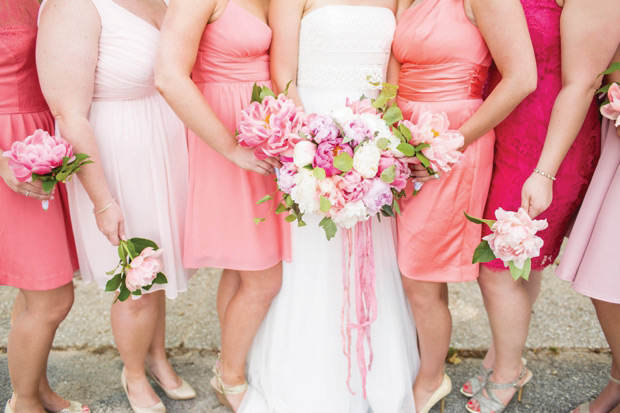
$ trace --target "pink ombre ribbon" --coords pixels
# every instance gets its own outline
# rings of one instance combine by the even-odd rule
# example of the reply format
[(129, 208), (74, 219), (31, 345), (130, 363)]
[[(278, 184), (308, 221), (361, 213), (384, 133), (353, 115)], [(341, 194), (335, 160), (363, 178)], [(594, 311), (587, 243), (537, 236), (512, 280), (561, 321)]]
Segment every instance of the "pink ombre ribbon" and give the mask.
[[(353, 231), (349, 229), (343, 229), (343, 306), (341, 314), (343, 345), (343, 351), (348, 361), (348, 368), (347, 385), (351, 393), (355, 394), (350, 385), (351, 375), (351, 359), (352, 331), (357, 329), (356, 349), (358, 368), (361, 376), (364, 398), (366, 398), (366, 390), (367, 374), (372, 366), (373, 356), (370, 329), (370, 325), (377, 319), (377, 303), (375, 291), (375, 271), (371, 221), (370, 219), (362, 223), (358, 223)], [(350, 277), (353, 254), (353, 246), (355, 250), (355, 270), (354, 274), (355, 294), (355, 306), (357, 323), (351, 322), (351, 303), (350, 294), (351, 282)], [(367, 365), (364, 345), (366, 341), (369, 353), (369, 360)], [(355, 245), (353, 245), (353, 235), (355, 235)]]

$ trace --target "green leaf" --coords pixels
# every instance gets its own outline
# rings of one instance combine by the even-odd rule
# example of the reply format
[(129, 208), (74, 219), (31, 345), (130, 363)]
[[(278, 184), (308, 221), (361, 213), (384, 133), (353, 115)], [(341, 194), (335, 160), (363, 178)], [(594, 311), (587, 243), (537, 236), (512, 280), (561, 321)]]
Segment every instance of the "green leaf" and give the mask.
[(286, 217), (285, 216), (285, 221), (290, 223), (291, 222), (295, 221), (297, 218), (297, 216), (293, 213), (291, 213), (291, 214)]
[(324, 168), (319, 167), (315, 167), (313, 170), (313, 174), (318, 180), (322, 180), (326, 178), (326, 173), (324, 169)]
[(403, 120), (403, 115), (401, 110), (395, 105), (394, 105), (389, 108), (388, 108), (383, 117), (383, 120), (390, 126), (399, 121)]
[[(602, 87), (595, 92), (597, 94), (601, 93), (605, 93), (606, 94), (609, 90), (611, 86), (614, 83), (610, 83)], [(605, 104), (607, 103), (603, 103), (601, 106)], [(606, 102), (609, 103), (609, 101)]]
[(288, 208), (284, 203), (280, 203), (276, 209), (276, 211), (275, 209), (276, 214), (281, 214), (281, 213), (286, 211)]
[(333, 162), (333, 166), (343, 172), (347, 172), (351, 170), (353, 167), (353, 159), (348, 153), (344, 152), (341, 153), (341, 154), (335, 157)]
[(320, 208), (321, 212), (328, 212), (332, 205), (329, 199), (321, 195), (320, 198)]
[(266, 218), (254, 218), (253, 220), (255, 224), (255, 225), (259, 225), (262, 222), (266, 221)]
[(269, 201), (273, 199), (273, 196), (271, 195), (266, 195), (258, 201), (257, 200), (256, 204), (261, 204)]
[(529, 275), (531, 271), (531, 260), (529, 257), (525, 262), (522, 269), (517, 268), (513, 261), (509, 261), (509, 267), (512, 278), (516, 281), (520, 278), (527, 280), (529, 280)]
[(121, 273), (117, 273), (119, 274), (114, 275), (114, 277), (109, 280), (106, 284), (105, 290), (106, 292), (115, 291), (120, 287), (122, 279), (121, 278)]
[(396, 169), (395, 165), (391, 165), (391, 166), (383, 170), (383, 171), (380, 176), (381, 180), (387, 183), (391, 183), (394, 182)]
[(284, 94), (286, 97), (288, 94), (289, 88), (291, 84), (293, 81), (294, 80), (290, 80), (287, 84), (285, 90), (281, 93)]
[(155, 284), (167, 284), (168, 282), (167, 277), (161, 272), (159, 272), (153, 282)]
[(472, 216), (464, 212), (464, 214), (468, 220), (476, 224), (486, 224), (490, 229), (495, 222), (494, 220), (490, 220), (478, 218)]
[(397, 200), (398, 199), (394, 199), (392, 206), (393, 211), (398, 215), (401, 215), (401, 212), (399, 204)]
[(416, 158), (420, 160), (423, 166), (428, 169), (429, 167), (430, 169), (430, 161), (425, 155), (420, 152), (416, 152), (415, 154)]
[(298, 217), (298, 227), (303, 227), (307, 225), (306, 222), (301, 219), (301, 217)]
[(400, 151), (404, 155), (408, 157), (412, 157), (412, 156), (416, 155), (415, 149), (414, 148), (411, 144), (407, 143), (400, 143), (397, 147), (396, 149)]
[(415, 151), (418, 152), (422, 151), (422, 150), (430, 147), (430, 144), (426, 143), (420, 143), (414, 147)]
[(155, 251), (159, 249), (158, 245), (154, 242), (150, 240), (141, 238), (132, 238), (129, 240), (132, 243), (136, 253), (137, 254), (139, 255), (144, 249), (148, 247), (152, 247)]
[(120, 265), (120, 261), (119, 263), (114, 269), (107, 272), (105, 273), (110, 276), (114, 275), (116, 271), (119, 267)]
[(262, 102), (261, 93), (261, 87), (259, 87), (255, 82), (252, 89), (251, 102), (257, 102), (261, 103)]
[(384, 94), (381, 94), (373, 101), (372, 106), (376, 109), (382, 109), (386, 106), (389, 101), (390, 100), (388, 96)]
[(54, 188), (56, 186), (57, 182), (56, 180), (50, 180), (46, 181), (43, 181), (42, 185), (42, 189), (48, 194), (50, 194)]
[(319, 226), (323, 228), (325, 232), (327, 239), (327, 240), (331, 240), (335, 235), (337, 231), (337, 228), (335, 224), (331, 218), (327, 217), (323, 218), (319, 224)]
[(411, 141), (413, 137), (412, 138), (412, 134), (409, 128), (403, 124), (401, 124), (398, 129), (399, 129), (400, 133), (403, 135), (407, 142)]
[(606, 75), (614, 73), (616, 71), (620, 70), (620, 62), (615, 62), (611, 64), (608, 69), (601, 73), (601, 75)]
[(404, 136), (399, 130), (398, 128), (394, 128), (393, 127), (392, 132), (402, 143), (407, 143), (407, 141)]
[(384, 205), (381, 210), (385, 216), (394, 217), (395, 217), (395, 214), (393, 210), (391, 205)]
[(132, 295), (136, 296), (140, 296), (142, 295), (142, 291), (139, 289), (134, 291), (133, 290)]
[(271, 89), (264, 85), (260, 93), (260, 95), (261, 103), (263, 99), (268, 96), (276, 97), (274, 93)]
[(121, 260), (121, 264), (123, 267), (127, 266), (128, 263), (127, 258), (127, 252), (124, 248), (123, 245), (124, 241), (121, 241), (121, 242), (118, 247), (118, 253)]
[(291, 208), (293, 206), (294, 202), (290, 194), (287, 194), (286, 196), (285, 194), (284, 201), (287, 208)]
[(139, 254), (136, 250), (132, 241), (130, 240), (126, 242), (127, 249), (129, 250), (129, 254), (132, 259), (138, 256)]
[(487, 241), (483, 239), (474, 252), (472, 259), (472, 264), (480, 262), (481, 263), (489, 262), (495, 260), (496, 258), (494, 254)]
[(123, 282), (120, 286), (120, 291), (118, 296), (117, 299), (118, 300), (122, 302), (127, 300), (130, 297), (131, 293), (124, 283)]
[(387, 138), (379, 138), (376, 143), (377, 147), (383, 151), (387, 150), (388, 147), (390, 142)]

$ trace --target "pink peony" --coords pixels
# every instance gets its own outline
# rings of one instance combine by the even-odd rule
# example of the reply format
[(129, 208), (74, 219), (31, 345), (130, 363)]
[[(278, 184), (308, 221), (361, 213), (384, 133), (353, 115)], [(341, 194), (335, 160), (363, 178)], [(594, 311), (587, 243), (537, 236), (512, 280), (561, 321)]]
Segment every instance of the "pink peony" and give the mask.
[(330, 178), (326, 178), (318, 181), (318, 185), (319, 191), (321, 195), (329, 200), (331, 204), (331, 208), (327, 213), (328, 216), (333, 216), (346, 205), (346, 201), (342, 192), (338, 187), (337, 183), (341, 178), (340, 176), (336, 175)]
[(602, 115), (607, 118), (616, 121), (615, 124), (616, 127), (620, 126), (620, 84), (614, 82), (610, 87), (608, 93), (608, 98), (610, 103), (603, 105), (600, 109)]
[(449, 121), (447, 115), (443, 112), (439, 113), (429, 112), (424, 112), (419, 118), (417, 122), (414, 124), (408, 121), (403, 122), (410, 130), (412, 134), (412, 140), (409, 142), (413, 145), (416, 146), (422, 143), (431, 143), (436, 138), (449, 130)]
[(406, 187), (407, 181), (410, 175), (410, 171), (408, 167), (407, 163), (400, 159), (395, 157), (391, 152), (385, 150), (382, 154), (379, 164), (378, 175), (380, 176), (383, 171), (393, 165), (395, 166), (395, 177), (394, 181), (390, 184), (392, 188), (396, 189), (397, 191), (401, 191)]
[(151, 247), (146, 247), (137, 257), (133, 258), (130, 264), (130, 268), (126, 272), (126, 285), (129, 290), (133, 292), (141, 288), (152, 284), (158, 273), (162, 270), (163, 266), (161, 262), (157, 257), (161, 255), (163, 251), (162, 249), (155, 250)]
[(375, 214), (379, 212), (384, 205), (391, 205), (393, 201), (393, 194), (390, 185), (378, 178), (373, 179), (370, 187), (363, 198), (363, 201), (370, 214)]
[(492, 233), (482, 239), (488, 242), (496, 257), (502, 260), (507, 267), (508, 262), (512, 260), (517, 268), (522, 269), (524, 264), (527, 259), (537, 257), (540, 253), (540, 249), (543, 245), (543, 240), (535, 235), (537, 231), (545, 229), (548, 225), (546, 220), (532, 220), (523, 208), (520, 208), (518, 212), (506, 211), (499, 207), (495, 213), (497, 221), (491, 227)]
[(295, 181), (294, 179), (297, 172), (297, 167), (292, 163), (284, 163), (282, 167), (279, 172), (278, 181), (278, 185), (280, 190), (286, 194), (290, 194), (292, 190), (295, 185)]
[(60, 137), (54, 136), (50, 136), (48, 132), (38, 129), (33, 135), (29, 136), (23, 141), (14, 142), (10, 151), (3, 152), (3, 156), (9, 158), (9, 165), (15, 176), (21, 182), (31, 182), (33, 173), (43, 175), (51, 173), (53, 169), (62, 165), (64, 157), (73, 158), (73, 148), (69, 143)]
[(351, 202), (355, 202), (361, 199), (365, 194), (371, 185), (371, 181), (362, 178), (360, 174), (354, 170), (352, 170), (341, 176), (337, 183), (338, 187), (342, 193), (344, 199), (347, 203)]
[(344, 123), (342, 126), (342, 129), (346, 138), (351, 142), (353, 146), (357, 146), (357, 145), (365, 140), (370, 139), (373, 137), (372, 131), (368, 125), (361, 119), (357, 118)]
[(422, 150), (422, 152), (430, 161), (432, 169), (437, 173), (442, 172), (446, 173), (450, 171), (455, 163), (459, 162), (464, 155), (464, 154), (458, 150), (464, 145), (464, 137), (459, 131), (446, 131), (431, 141), (430, 147)]
[(348, 107), (352, 110), (354, 114), (362, 114), (366, 113), (375, 115), (379, 112), (372, 106), (372, 102), (368, 99), (363, 99), (356, 101), (351, 101), (347, 97), (345, 106)]
[(344, 152), (348, 153), (353, 158), (353, 150), (348, 144), (344, 144), (342, 138), (330, 141), (325, 141), (319, 144), (313, 162), (313, 167), (320, 167), (324, 169), (328, 178), (335, 174), (339, 174), (340, 172), (333, 164), (334, 158)]
[(330, 116), (311, 114), (308, 118), (308, 129), (313, 139), (316, 143), (320, 143), (324, 141), (331, 141), (336, 139), (340, 136), (340, 132), (337, 126)]
[(293, 148), (296, 142), (300, 140), (299, 132), (306, 129), (306, 119), (303, 110), (296, 106), (294, 101), (281, 94), (276, 98), (268, 96), (263, 99), (262, 103), (252, 102), (249, 107), (241, 111), (242, 119), (238, 126), (238, 132), (237, 139), (242, 147), (254, 148), (255, 156), (259, 159), (264, 159), (268, 157), (287, 156), (292, 156)]

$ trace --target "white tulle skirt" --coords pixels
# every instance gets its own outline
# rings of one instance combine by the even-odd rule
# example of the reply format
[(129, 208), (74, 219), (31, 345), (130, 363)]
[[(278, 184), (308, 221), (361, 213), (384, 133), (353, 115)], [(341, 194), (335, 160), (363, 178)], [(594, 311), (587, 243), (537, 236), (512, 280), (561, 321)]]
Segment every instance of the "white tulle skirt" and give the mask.
[[(367, 397), (363, 398), (361, 378), (355, 353), (355, 332), (352, 345), (351, 387), (355, 394), (351, 393), (347, 386), (348, 371), (341, 330), (341, 314), (343, 302), (342, 259), (342, 230), (329, 242), (319, 224), (320, 216), (306, 216), (307, 227), (292, 227), (292, 263), (284, 263), (282, 289), (274, 301), (256, 337), (249, 356), (248, 373), (250, 388), (241, 408), (244, 413), (288, 412), (309, 413), (383, 412), (388, 413), (413, 412), (415, 407), (411, 388), (419, 366), (419, 360), (414, 325), (402, 285), (396, 257), (395, 238), (395, 223), (393, 219), (372, 220), (372, 235), (374, 248), (378, 317), (371, 327), (371, 338), (374, 357), (372, 367), (367, 376)], [(307, 112), (324, 112), (344, 104), (346, 96), (356, 100), (363, 94), (369, 95), (374, 91), (336, 91), (299, 88), (300, 95)], [(356, 321), (353, 309), (352, 322)]]

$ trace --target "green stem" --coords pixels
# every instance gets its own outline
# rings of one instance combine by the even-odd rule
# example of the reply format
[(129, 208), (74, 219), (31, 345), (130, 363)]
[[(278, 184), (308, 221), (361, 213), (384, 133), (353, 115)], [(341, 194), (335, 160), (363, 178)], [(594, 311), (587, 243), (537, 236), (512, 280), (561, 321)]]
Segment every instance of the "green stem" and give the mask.
[(121, 239), (121, 244), (127, 253), (128, 256), (132, 261), (134, 258), (129, 250), (127, 246), (127, 242), (122, 240)]

